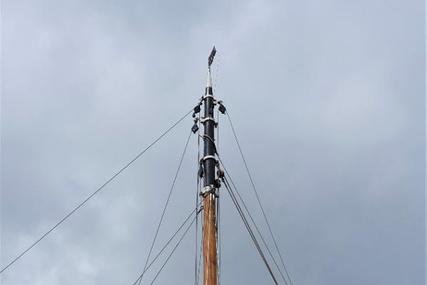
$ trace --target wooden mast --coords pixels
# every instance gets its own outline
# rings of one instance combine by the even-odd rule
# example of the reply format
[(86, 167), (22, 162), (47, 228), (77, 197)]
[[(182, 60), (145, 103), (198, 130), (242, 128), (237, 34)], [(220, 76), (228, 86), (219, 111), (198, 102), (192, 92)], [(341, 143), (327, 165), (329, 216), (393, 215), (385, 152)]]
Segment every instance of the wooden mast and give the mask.
[(217, 265), (217, 245), (216, 234), (217, 230), (216, 225), (216, 203), (214, 194), (210, 194), (205, 196), (203, 200), (204, 208), (204, 216), (203, 223), (204, 221), (203, 242), (204, 270), (204, 285), (217, 285), (217, 274), (218, 270)]
[(215, 46), (208, 59), (208, 76), (207, 85), (203, 99), (204, 105), (204, 116), (201, 121), (204, 126), (204, 155), (203, 159), (204, 177), (204, 186), (201, 193), (203, 200), (204, 213), (203, 222), (203, 243), (204, 285), (217, 285), (218, 281), (217, 239), (216, 210), (217, 188), (215, 169), (217, 161), (215, 155), (215, 126), (214, 111), (215, 101), (213, 95), (211, 75), (211, 65), (216, 52)]

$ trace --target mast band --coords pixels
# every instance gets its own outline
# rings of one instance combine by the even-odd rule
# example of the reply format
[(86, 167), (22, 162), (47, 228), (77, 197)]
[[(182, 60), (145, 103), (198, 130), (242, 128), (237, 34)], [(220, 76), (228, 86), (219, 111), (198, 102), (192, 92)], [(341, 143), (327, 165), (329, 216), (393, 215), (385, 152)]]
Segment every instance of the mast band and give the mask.
[(209, 159), (214, 159), (216, 163), (217, 161), (218, 163), (218, 161), (214, 155), (207, 155), (205, 156), (200, 159), (200, 161), (201, 163), (206, 160)]
[(200, 195), (204, 197), (208, 194), (212, 194), (216, 196), (217, 198), (218, 196), (216, 189), (217, 190), (214, 186), (215, 185), (209, 185), (204, 187), (203, 187), (200, 192)]
[(202, 98), (202, 100), (204, 100), (208, 98), (212, 98), (215, 102), (215, 99), (213, 95), (211, 94), (206, 94), (208, 95), (204, 95)]
[(205, 117), (207, 118), (201, 118), (200, 121), (201, 123), (205, 123), (207, 121), (213, 121), (216, 125), (216, 122), (214, 118), (210, 117)]

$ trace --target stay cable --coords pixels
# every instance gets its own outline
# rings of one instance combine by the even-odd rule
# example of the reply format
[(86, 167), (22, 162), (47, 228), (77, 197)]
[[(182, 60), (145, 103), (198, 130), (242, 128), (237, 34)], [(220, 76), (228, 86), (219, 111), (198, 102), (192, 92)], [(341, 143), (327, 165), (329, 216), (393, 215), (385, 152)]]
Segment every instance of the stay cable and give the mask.
[(5, 266), (0, 270), (0, 274), (1, 274), (21, 258), (35, 246), (57, 228), (78, 210), (84, 205), (92, 198), (102, 190), (118, 176), (129, 167), (145, 153), (158, 142), (167, 134), (173, 129), (191, 113), (194, 110), (192, 109), (184, 115), (174, 123), (165, 131), (161, 134), (151, 143), (145, 148), (141, 151), (131, 160), (116, 172), (99, 187), (91, 194), (61, 219), (46, 232), (42, 235), (23, 251), (13, 259)]

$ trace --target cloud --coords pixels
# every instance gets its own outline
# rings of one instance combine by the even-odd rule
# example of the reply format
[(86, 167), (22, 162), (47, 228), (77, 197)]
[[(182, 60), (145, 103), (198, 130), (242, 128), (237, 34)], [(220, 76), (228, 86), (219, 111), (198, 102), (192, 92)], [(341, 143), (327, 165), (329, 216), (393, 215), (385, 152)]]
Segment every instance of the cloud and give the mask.
[[(257, 185), (295, 284), (424, 284), (425, 211), (424, 182), (425, 123), (424, 80), (424, 9), (415, 1), (392, 1), (385, 4), (381, 1), (338, 2), (334, 1), (221, 1), (217, 2), (65, 1), (3, 1), (2, 14), (2, 99), (1, 122), (2, 184), (1, 263), (5, 264), (96, 188), (170, 124), (194, 105), (204, 92), (207, 56), (214, 43), (219, 54), (213, 67), (216, 96), (224, 100), (236, 127)], [(3, 284), (131, 284), (141, 270), (182, 149), (192, 121), (188, 119), (64, 224), (1, 276)], [(270, 280), (225, 192), (222, 196), (222, 282), (232, 284), (267, 284)], [(194, 204), (196, 161), (196, 141), (193, 137), (156, 248), (170, 235)], [(226, 119), (221, 117), (219, 150), (240, 190), (264, 231), (262, 220)], [(157, 282), (193, 283), (194, 237), (190, 234)]]

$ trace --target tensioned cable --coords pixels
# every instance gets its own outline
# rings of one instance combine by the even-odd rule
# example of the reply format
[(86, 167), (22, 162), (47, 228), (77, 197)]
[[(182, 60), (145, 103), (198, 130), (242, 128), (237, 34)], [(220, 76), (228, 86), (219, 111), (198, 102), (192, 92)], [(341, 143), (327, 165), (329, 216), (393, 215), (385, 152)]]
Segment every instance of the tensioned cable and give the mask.
[[(199, 284), (200, 274), (201, 269), (202, 265), (201, 264), (202, 260), (202, 256), (203, 246), (202, 240), (200, 241), (199, 256), (197, 272), (196, 280), (196, 284)], [(202, 226), (201, 231), (204, 232), (204, 223), (203, 225), (202, 223), (201, 228)]]
[(292, 279), (291, 279), (283, 258), (283, 257), (279, 249), (276, 239), (274, 235), (267, 216), (263, 207), (257, 190), (253, 179), (247, 163), (236, 132), (230, 116), (228, 110), (226, 111), (227, 117), (229, 122), (236, 142), (241, 156), (243, 161), (253, 189), (258, 203), (262, 212), (264, 218), (273, 241), (276, 250), (279, 256), (282, 265), (290, 282), (291, 285), (293, 285)]
[(261, 247), (258, 242), (255, 235), (252, 230), (237, 199), (234, 194), (233, 191), (229, 185), (227, 180), (224, 176), (223, 180), (225, 187), (231, 198), (233, 203), (235, 206), (253, 242), (266, 267), (273, 280), (276, 285), (278, 285), (278, 283), (273, 271), (272, 271), (271, 267), (268, 262), (263, 252)]
[(274, 256), (271, 251), (260, 230), (252, 216), (243, 198), (240, 194), (235, 184), (221, 158), (217, 150), (216, 144), (215, 144), (212, 139), (213, 138), (207, 137), (209, 139), (213, 142), (215, 149), (218, 159), (224, 170), (226, 175), (228, 176), (236, 192), (242, 203), (256, 230), (261, 239), (261, 240), (266, 248), (269, 255), (273, 261), (282, 278), (286, 285), (287, 284), (288, 284), (284, 275)]
[(222, 161), (217, 149), (217, 147), (215, 143), (211, 137), (204, 135), (200, 137), (206, 138), (210, 140), (214, 146), (217, 156), (226, 173), (229, 177), (241, 200), (246, 210), (260, 237), (269, 254), (276, 266), (281, 276), (285, 283), (286, 285), (287, 283), (286, 278), (285, 278), (272, 253), (262, 234), (253, 218), (245, 204), (243, 199), (239, 192), (238, 193), (237, 188), (232, 180), (230, 175)]
[[(220, 285), (221, 283), (222, 260), (222, 250), (221, 252), (222, 246), (221, 233), (221, 229), (220, 200), (220, 195), (218, 195), (217, 200), (217, 205), (216, 203), (217, 209), (217, 216), (216, 214), (217, 222), (217, 240), (218, 248), (217, 246), (218, 252), (218, 272), (217, 270), (218, 278), (218, 284)], [(217, 110), (217, 133), (216, 140), (219, 147), (219, 130), (220, 122), (219, 107)], [(214, 144), (215, 146), (215, 151), (216, 149), (216, 144)]]
[(39, 238), (21, 253), (0, 270), (0, 275), (13, 264), (17, 261), (47, 236), (78, 210), (79, 209), (94, 196), (102, 190), (106, 186), (125, 170), (144, 154), (147, 151), (159, 141), (190, 114), (194, 110), (192, 109), (188, 112), (178, 120), (170, 127), (165, 131), (143, 150), (139, 153), (130, 161), (125, 165), (98, 188), (95, 191), (79, 204), (70, 212), (66, 215), (58, 222)]
[[(195, 283), (193, 284), (197, 285), (198, 283), (198, 231), (199, 223), (198, 216), (196, 216), (195, 233), (195, 256), (194, 271)], [(197, 166), (200, 167), (200, 121), (201, 115), (199, 111), (197, 123), (198, 124), (197, 139)], [(195, 201), (196, 205), (196, 210), (199, 203), (200, 179), (199, 173), (197, 173), (196, 183), (197, 183), (195, 196), (196, 195)]]
[[(145, 271), (147, 265), (151, 256), (151, 254), (158, 236), (159, 231), (161, 226), (168, 206), (170, 201), (171, 196), (173, 191), (183, 162), (192, 133), (191, 129), (188, 136), (186, 140), (185, 146), (180, 158), (178, 166), (169, 191), (168, 196), (165, 202), (159, 222), (150, 248), (145, 262), (143, 271)], [(141, 284), (142, 279), (141, 278), (138, 284)]]
[(200, 212), (201, 208), (196, 214), (189, 226), (186, 229), (177, 243), (159, 270), (150, 284), (151, 285), (153, 284), (168, 262), (186, 235), (192, 226), (196, 219), (196, 218), (197, 217)]
[(227, 169), (218, 155), (218, 157), (220, 162), (226, 174), (230, 180), (231, 184), (233, 187), (243, 206), (243, 207), (248, 215), (257, 232), (260, 237), (263, 244), (267, 250), (268, 253), (270, 257), (273, 261), (282, 278), (286, 285), (288, 283), (283, 273), (274, 256), (271, 251), (254, 219), (253, 218), (243, 198), (239, 192), (234, 182)]
[[(181, 230), (195, 212), (197, 212), (197, 210), (195, 209), (193, 209), (183, 222), (169, 239), (158, 253), (153, 259), (147, 266), (147, 267), (138, 277), (133, 284), (134, 285), (136, 285), (139, 281), (159, 257), (172, 241)], [(201, 205), (200, 203), (199, 206)]]

